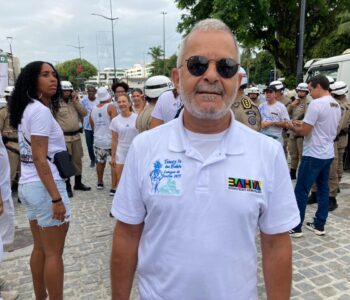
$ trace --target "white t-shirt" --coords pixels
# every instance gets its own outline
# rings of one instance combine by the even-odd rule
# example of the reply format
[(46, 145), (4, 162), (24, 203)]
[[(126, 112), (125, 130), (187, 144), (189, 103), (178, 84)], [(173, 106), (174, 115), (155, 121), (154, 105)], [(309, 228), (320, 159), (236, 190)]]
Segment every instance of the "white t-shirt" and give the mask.
[(103, 149), (111, 149), (111, 139), (112, 141), (111, 131), (109, 128), (111, 121), (110, 116), (108, 113), (108, 109), (109, 105), (114, 105), (110, 103), (105, 103), (102, 107), (97, 106), (93, 109), (91, 113), (91, 117), (94, 123), (94, 146)]
[(125, 149), (126, 148), (128, 149), (131, 143), (134, 138), (138, 133), (138, 131), (136, 128), (136, 124), (137, 114), (133, 113), (128, 117), (126, 118), (120, 114), (111, 120), (110, 129), (111, 130), (117, 133), (118, 133), (118, 148), (120, 147)]
[(308, 156), (321, 159), (329, 159), (334, 157), (334, 140), (337, 134), (337, 130), (341, 117), (341, 110), (339, 104), (330, 96), (325, 96), (311, 101), (306, 112), (303, 122), (313, 126), (311, 133), (304, 138), (303, 149), (303, 156)]
[(267, 234), (275, 234), (285, 232), (299, 224), (300, 218), (285, 156), (281, 144), (233, 120), (227, 132), (217, 147), (205, 161), (191, 144), (184, 130), (181, 113), (179, 118), (137, 136), (131, 144), (118, 188), (112, 204), (112, 214), (120, 221), (130, 224), (144, 224), (138, 252), (138, 266), (140, 299), (162, 300), (197, 299), (203, 300), (246, 299), (258, 299), (257, 290), (257, 266), (256, 233), (257, 228)]
[(166, 91), (161, 94), (157, 101), (154, 109), (151, 116), (158, 119), (164, 121), (162, 122), (166, 123), (172, 120), (175, 116), (182, 103), (180, 97), (181, 96), (174, 97), (174, 95), (172, 91)]
[[(18, 135), (21, 164), (21, 176), (19, 182), (21, 184), (29, 182), (40, 181), (38, 174), (33, 162), (32, 151), (31, 147), (25, 138), (31, 143), (31, 135), (42, 136), (48, 137), (48, 151), (47, 156), (52, 159), (57, 152), (58, 152), (67, 150), (62, 129), (56, 121), (48, 107), (47, 107), (38, 100), (34, 100), (34, 102), (28, 104), (24, 111), (21, 122), (18, 128)], [(49, 160), (48, 161), (54, 180), (62, 180), (55, 165)]]
[(9, 160), (6, 148), (5, 147), (2, 140), (1, 133), (0, 136), (0, 186), (1, 196), (3, 201), (10, 201), (12, 196), (11, 189), (10, 169)]
[[(268, 121), (277, 122), (286, 120), (290, 120), (288, 112), (285, 106), (281, 103), (277, 101), (277, 102), (271, 105), (270, 106), (266, 100), (265, 102), (259, 105), (259, 109), (261, 116), (262, 121)], [(270, 136), (278, 138), (282, 138), (282, 134), (283, 128), (275, 126), (271, 126), (261, 130), (261, 133), (263, 133)]]

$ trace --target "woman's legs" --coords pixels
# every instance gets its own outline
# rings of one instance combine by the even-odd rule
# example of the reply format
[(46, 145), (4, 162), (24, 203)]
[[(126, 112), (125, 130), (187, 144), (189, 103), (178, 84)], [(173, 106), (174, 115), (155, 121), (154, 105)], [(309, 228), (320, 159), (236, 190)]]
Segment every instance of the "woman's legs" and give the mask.
[(66, 235), (68, 231), (69, 225), (67, 222), (59, 226), (40, 228), (40, 236), (45, 259), (44, 269), (43, 271), (45, 284), (49, 295), (49, 300), (59, 300), (63, 299), (63, 288), (64, 272), (63, 261), (62, 257), (65, 241)]
[(45, 256), (43, 250), (41, 241), (40, 232), (41, 228), (37, 225), (37, 220), (29, 221), (32, 234), (34, 242), (34, 246), (32, 252), (30, 260), (30, 264), (32, 275), (34, 290), (35, 296), (37, 300), (42, 300), (46, 299), (47, 295), (45, 284), (44, 275)]
[(115, 175), (116, 173), (116, 187), (118, 186), (121, 176), (123, 170), (124, 164), (116, 164), (115, 171), (116, 169)]

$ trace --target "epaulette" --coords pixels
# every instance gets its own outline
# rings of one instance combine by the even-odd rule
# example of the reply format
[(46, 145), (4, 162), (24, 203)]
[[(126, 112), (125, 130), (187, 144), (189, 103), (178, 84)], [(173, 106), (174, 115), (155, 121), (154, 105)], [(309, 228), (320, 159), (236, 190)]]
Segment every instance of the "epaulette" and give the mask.
[(251, 102), (250, 98), (244, 96), (243, 98), (242, 96), (241, 103), (244, 109), (251, 109), (252, 107), (252, 100)]

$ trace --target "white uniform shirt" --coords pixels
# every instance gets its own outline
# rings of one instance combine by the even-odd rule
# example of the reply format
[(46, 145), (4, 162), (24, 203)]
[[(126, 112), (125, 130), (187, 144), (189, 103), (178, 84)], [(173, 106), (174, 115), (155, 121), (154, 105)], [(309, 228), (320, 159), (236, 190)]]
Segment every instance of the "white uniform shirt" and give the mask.
[(311, 133), (307, 136), (305, 136), (303, 146), (303, 156), (308, 156), (321, 159), (329, 159), (334, 157), (334, 140), (337, 134), (337, 130), (341, 117), (341, 110), (337, 101), (330, 96), (325, 96), (311, 101), (306, 112), (303, 122), (313, 126)]
[(112, 204), (112, 214), (120, 221), (130, 224), (144, 223), (138, 254), (139, 291), (141, 299), (166, 300), (190, 299), (195, 300), (257, 299), (257, 253), (255, 241), (257, 228), (268, 235), (285, 232), (299, 224), (300, 219), (286, 160), (281, 146), (278, 142), (256, 132), (233, 120), (225, 136), (213, 153), (206, 159), (192, 146), (186, 136), (181, 115), (177, 119), (137, 136), (130, 147), (122, 177)]
[[(277, 122), (286, 120), (290, 120), (288, 112), (285, 106), (281, 103), (277, 101), (277, 102), (271, 105), (269, 105), (267, 101), (259, 105), (259, 109), (261, 116), (262, 121), (268, 121)], [(275, 137), (280, 139), (282, 138), (282, 134), (283, 128), (275, 126), (271, 126), (261, 130), (261, 133)]]
[(0, 133), (0, 186), (1, 196), (3, 201), (8, 201), (10, 200), (12, 195), (11, 190), (10, 169), (9, 159), (8, 156), (7, 151), (4, 144), (3, 143), (2, 138)]
[(133, 113), (128, 117), (124, 117), (120, 114), (111, 120), (110, 129), (115, 132), (118, 133), (118, 148), (120, 147), (124, 149), (128, 149), (131, 143), (134, 138), (138, 133), (138, 131), (136, 128), (136, 124), (137, 114)]
[[(34, 102), (28, 104), (24, 111), (21, 121), (18, 128), (18, 135), (21, 165), (21, 176), (19, 182), (21, 184), (29, 182), (40, 181), (38, 174), (33, 162), (32, 151), (31, 145), (24, 139), (26, 138), (31, 144), (31, 135), (42, 136), (48, 137), (48, 151), (47, 156), (52, 159), (57, 152), (63, 151), (67, 150), (62, 129), (53, 116), (49, 108), (36, 99)], [(49, 160), (48, 161), (54, 180), (62, 180), (55, 165)]]
[(151, 116), (158, 119), (164, 121), (162, 122), (166, 123), (172, 120), (175, 116), (182, 103), (180, 97), (181, 96), (174, 97), (174, 95), (172, 91), (166, 91), (161, 94), (157, 101), (154, 109)]

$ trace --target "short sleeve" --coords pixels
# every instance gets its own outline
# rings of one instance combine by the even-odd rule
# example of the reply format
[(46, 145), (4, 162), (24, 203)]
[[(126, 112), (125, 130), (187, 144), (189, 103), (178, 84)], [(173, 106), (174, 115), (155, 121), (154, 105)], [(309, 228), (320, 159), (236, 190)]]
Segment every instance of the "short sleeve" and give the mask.
[(304, 116), (303, 122), (304, 122), (310, 125), (314, 126), (316, 124), (318, 113), (317, 115), (317, 110), (316, 101), (311, 101), (306, 111), (305, 118)]
[(114, 117), (111, 122), (110, 125), (109, 129), (115, 132), (118, 132), (117, 119), (117, 117)]
[(157, 119), (164, 121), (163, 112), (162, 114), (163, 106), (163, 102), (165, 102), (161, 100), (165, 98), (160, 97), (156, 103), (156, 104), (152, 112), (151, 116)]
[(146, 208), (143, 202), (141, 191), (140, 177), (138, 167), (140, 164), (140, 157), (137, 157), (135, 146), (133, 142), (129, 149), (122, 174), (116, 193), (113, 200), (111, 212), (114, 217), (121, 221), (125, 223), (134, 225), (139, 224), (143, 222), (146, 214)]
[(51, 126), (48, 126), (48, 124), (52, 124), (53, 118), (52, 114), (48, 108), (41, 105), (39, 106), (36, 106), (37, 109), (33, 110), (32, 111), (30, 118), (29, 127), (29, 134), (31, 135), (44, 136), (50, 136), (51, 130)]
[(281, 145), (278, 145), (278, 149), (274, 159), (272, 159), (273, 163), (271, 173), (271, 179), (268, 185), (267, 203), (260, 213), (259, 222), (259, 227), (262, 232), (266, 234), (274, 234), (286, 232), (295, 227), (300, 223), (300, 217), (292, 184), (289, 173), (287, 162)]

